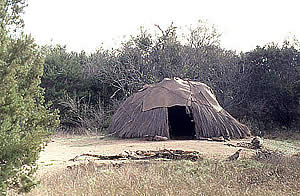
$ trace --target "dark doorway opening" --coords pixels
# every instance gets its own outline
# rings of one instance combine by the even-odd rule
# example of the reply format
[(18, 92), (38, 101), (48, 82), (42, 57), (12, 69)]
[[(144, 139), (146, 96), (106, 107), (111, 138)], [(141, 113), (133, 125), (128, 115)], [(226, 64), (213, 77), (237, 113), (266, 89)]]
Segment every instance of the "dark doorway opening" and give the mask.
[(195, 137), (195, 126), (192, 114), (188, 112), (186, 107), (182, 106), (175, 106), (168, 108), (168, 110), (169, 128), (170, 138), (173, 139), (194, 139)]

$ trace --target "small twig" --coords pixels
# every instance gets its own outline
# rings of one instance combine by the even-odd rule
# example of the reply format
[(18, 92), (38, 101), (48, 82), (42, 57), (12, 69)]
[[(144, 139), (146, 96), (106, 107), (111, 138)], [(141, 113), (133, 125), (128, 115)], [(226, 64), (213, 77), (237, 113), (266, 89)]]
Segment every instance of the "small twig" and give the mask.
[(230, 147), (238, 147), (236, 145), (228, 143), (223, 144), (226, 145)]

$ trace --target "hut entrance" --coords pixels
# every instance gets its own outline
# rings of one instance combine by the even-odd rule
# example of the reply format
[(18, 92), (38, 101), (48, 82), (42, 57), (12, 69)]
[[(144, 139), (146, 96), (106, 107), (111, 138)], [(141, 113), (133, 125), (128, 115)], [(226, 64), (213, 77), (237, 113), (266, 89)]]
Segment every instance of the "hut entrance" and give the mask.
[(187, 110), (186, 112), (186, 107), (182, 106), (174, 106), (168, 108), (169, 129), (169, 131), (171, 140), (172, 139), (194, 139), (195, 137), (195, 124), (193, 120), (192, 114), (188, 114)]

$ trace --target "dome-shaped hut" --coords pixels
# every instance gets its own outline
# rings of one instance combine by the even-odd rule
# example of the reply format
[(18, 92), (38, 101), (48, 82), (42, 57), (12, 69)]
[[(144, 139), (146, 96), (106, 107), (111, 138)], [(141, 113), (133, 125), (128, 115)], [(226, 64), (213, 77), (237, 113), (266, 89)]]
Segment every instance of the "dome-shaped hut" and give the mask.
[(162, 81), (154, 85), (146, 86), (128, 98), (120, 107), (112, 117), (112, 121), (109, 127), (109, 132), (114, 134), (119, 137), (126, 138), (131, 138), (142, 137), (146, 135), (153, 136), (157, 135), (167, 137), (172, 139), (181, 137), (198, 139), (204, 137), (208, 138), (222, 136), (228, 136), (232, 138), (244, 138), (251, 135), (249, 129), (244, 125), (240, 123), (221, 107), (218, 102), (210, 87), (203, 83), (193, 81), (185, 80), (179, 78), (169, 79), (167, 78)]

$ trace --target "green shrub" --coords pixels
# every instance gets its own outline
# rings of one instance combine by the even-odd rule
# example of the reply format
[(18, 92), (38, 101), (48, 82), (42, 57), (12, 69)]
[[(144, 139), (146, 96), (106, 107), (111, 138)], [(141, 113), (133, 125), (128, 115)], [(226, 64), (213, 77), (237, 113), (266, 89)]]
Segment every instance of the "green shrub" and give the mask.
[(241, 68), (239, 77), (240, 77), (244, 80), (240, 80), (237, 101), (241, 103), (237, 110), (243, 115), (261, 121), (271, 129), (273, 125), (290, 126), (292, 122), (298, 119), (297, 112), (297, 107), (299, 107), (299, 99), (300, 87), (299, 83), (300, 77), (299, 71), (300, 63), (300, 51), (291, 45), (285, 45), (280, 47), (276, 44), (272, 44), (262, 47), (258, 47), (254, 50), (246, 53), (241, 56)]
[(22, 31), (21, 19), (18, 17), (25, 5), (25, 1), (13, 0), (9, 1), (2, 1), (0, 5), (0, 14), (1, 18), (0, 23), (0, 41), (1, 45), (0, 50), (0, 147), (0, 194), (5, 194), (8, 188), (16, 188), (19, 192), (28, 191), (36, 183), (32, 177), (36, 169), (36, 161), (43, 146), (46, 136), (49, 135), (49, 130), (58, 124), (57, 112), (51, 113), (48, 108), (44, 103), (43, 90), (39, 87), (43, 69), (43, 57), (38, 48), (30, 36), (22, 35), (18, 37), (15, 31)]

